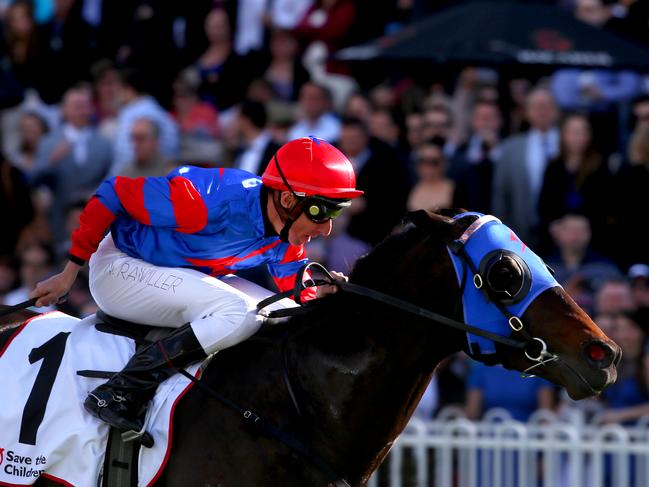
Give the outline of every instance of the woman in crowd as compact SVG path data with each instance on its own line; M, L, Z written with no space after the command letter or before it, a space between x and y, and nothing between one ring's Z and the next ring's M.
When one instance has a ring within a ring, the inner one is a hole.
M291 32L286 30L277 29L272 32L270 39L270 58L267 66L263 74L263 78L269 83L275 96L277 101L288 102L296 102L301 86L309 80L310 76L300 60L298 49L298 42Z
M598 248L601 244L603 230L606 200L602 195L606 193L610 183L610 177L599 153L594 149L592 128L587 117L579 113L567 116L561 127L559 156L547 165L539 198L538 208L541 225L545 232L545 244L547 250L550 241L547 233L550 223L568 213L578 213L587 217L591 223L593 239L593 247Z
M631 138L628 149L630 165L623 167L615 177L614 190L603 193L607 202L613 206L613 216L608 233L616 240L611 242L612 255L626 268L638 262L646 262L649 245L649 237L646 232L639 231L649 212L649 200L646 195L649 187L649 126L637 129ZM620 245L620 239L622 235L633 235L633 238L624 238L624 245Z
M452 206L454 187L454 182L445 176L447 163L443 153L443 141L434 139L420 146L416 153L416 168L418 181L410 193L407 204L408 210L444 208Z

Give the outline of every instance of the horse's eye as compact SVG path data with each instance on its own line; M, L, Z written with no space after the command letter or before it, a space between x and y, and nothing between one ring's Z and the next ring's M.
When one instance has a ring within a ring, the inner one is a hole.
M508 297L514 297L520 290L523 286L523 273L518 263L509 257L506 257L494 263L488 271L487 280L492 290L498 293L503 293Z

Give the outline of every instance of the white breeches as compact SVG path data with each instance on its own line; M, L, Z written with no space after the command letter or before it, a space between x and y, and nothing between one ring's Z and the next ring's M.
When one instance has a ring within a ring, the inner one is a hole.
M248 338L258 330L262 323L262 318L257 315L254 301L245 294L215 278L191 269L156 266L140 259L131 257L116 248L110 233L101 243L89 262L90 274L89 283L92 296L103 311L118 318L138 323L177 328L189 322L195 334L207 354L232 346Z

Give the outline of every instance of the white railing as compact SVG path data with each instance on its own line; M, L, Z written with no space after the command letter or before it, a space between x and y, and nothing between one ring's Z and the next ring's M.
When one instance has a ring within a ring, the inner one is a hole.
M602 426L587 425L574 413L569 421L561 421L552 413L540 410L526 424L513 420L504 410L491 410L480 423L444 413L433 421L423 421L413 418L392 449L384 464L368 483L368 487L606 487L649 487L649 418L641 420L635 427L624 427L614 424Z

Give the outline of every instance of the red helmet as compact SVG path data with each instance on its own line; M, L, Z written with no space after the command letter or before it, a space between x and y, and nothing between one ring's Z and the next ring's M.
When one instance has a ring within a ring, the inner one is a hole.
M355 189L356 181L352 164L345 155L326 141L313 137L305 137L290 141L281 147L270 162L262 176L263 183L270 188L281 190L288 190L306 196L312 196L316 195L328 198L343 199L356 198L364 193Z

